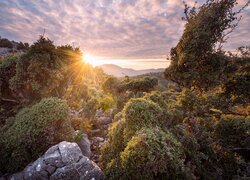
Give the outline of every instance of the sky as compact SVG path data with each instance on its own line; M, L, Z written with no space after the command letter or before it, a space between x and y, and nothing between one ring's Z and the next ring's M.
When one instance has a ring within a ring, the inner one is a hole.
M98 65L104 63L111 63L126 67L137 69L158 68L166 67L169 63L165 60L169 52L170 48L175 46L182 34L185 22L181 20L183 13L183 5L182 0L0 0L0 36L13 40L32 43L38 39L45 29L45 36L53 40L56 45L69 44L81 48L83 52L91 55ZM232 50L242 45L250 45L250 7L247 7L241 16L243 16L238 28L232 33L228 43L224 47L228 50ZM243 5L247 0L239 0L239 6ZM191 5L194 1L190 0L186 0Z

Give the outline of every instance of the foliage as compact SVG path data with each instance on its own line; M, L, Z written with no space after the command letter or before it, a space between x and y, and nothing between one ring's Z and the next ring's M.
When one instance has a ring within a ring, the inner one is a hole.
M159 105L151 101L146 100L142 98L139 98L135 99L130 99L123 109L125 120L126 118L126 129L125 127L126 139L128 140L132 137L135 132L143 127L160 126L163 124L162 119L163 112Z
M143 78L127 79L123 80L119 85L118 84L117 91L121 93L121 92L130 91L137 93L138 92L148 92L154 89L155 85L156 87L158 83L158 79L153 77L141 77Z
M9 127L6 131L2 133L1 143L2 147L0 152L1 162L1 172L14 172L21 169L30 162L35 159L51 146L58 143L63 140L71 140L72 130L68 116L69 110L66 102L57 98L47 98L40 101L40 102L28 108L28 107L21 110L16 116L13 125Z
M209 0L198 9L198 13L195 8L189 8L186 4L185 13L187 22L185 26L184 32L177 46L171 50L171 63L170 67L166 69L165 76L180 84L189 88L193 86L201 90L205 90L217 84L221 79L221 75L223 72L228 58L221 49L217 50L215 48L217 43L223 43L227 34L235 29L239 20L237 16L238 13L233 11L234 6L237 4L236 0L231 0L219 1Z
M250 134L249 129L250 131L250 119L249 115L248 117L232 116L223 116L218 122L215 129L215 134L220 144L225 147L230 148L241 148L249 146L247 143L247 138L249 138Z
M7 40L9 39L3 38L0 37L0 47L11 48L13 48L13 43L12 45L11 41Z
M117 78L112 76L109 77L103 82L102 87L103 90L108 93L112 93L115 94L117 90L117 87L119 82Z
M29 44L27 43L19 42L16 47L18 51L19 50L22 50L27 51L29 48Z
M223 89L224 89L224 93L227 97L231 98L234 102L240 102L245 104L249 103L250 91L249 92L250 86L250 76L249 72L248 74L244 73L246 74L237 74L234 76L224 84Z
M158 126L162 127L164 123L162 117L163 113L162 109L158 104L153 102L153 101L142 98L135 98L129 100L126 104L122 112L119 116L118 120L114 123L109 131L108 140L102 148L102 152L101 161L107 176L111 179L123 178L124 179L131 177L134 179L139 179L143 177L147 177L151 179L161 178L168 177L180 177L184 174L182 166L184 162L182 158L178 158L178 153L180 153L177 149L182 145L174 139L173 140L170 132L166 132L156 127ZM145 135L146 139L137 142L138 138L144 137ZM168 145L177 146L172 149ZM175 171L170 175L167 171ZM170 138L168 143L165 138ZM146 168L148 173L144 174ZM145 141L145 146L143 146L143 141ZM134 148L133 144L137 144ZM174 148L176 151L172 152ZM163 148L164 145L166 149Z
M82 83L78 84L79 85L74 84L68 87L64 95L64 99L66 99L71 109L75 109L78 110L81 108L82 102L84 102L88 100L90 98L88 86L86 84Z
M105 95L99 98L101 99L97 100L99 101L99 109L103 109L101 110L106 111L110 109L115 107L116 103L114 99L111 95Z
M92 128L92 124L91 120L81 118L77 116L72 116L70 119L71 123L71 127L72 126L74 130L80 130L85 133L90 134Z
M135 179L182 179L186 179L191 178L191 174L186 173L184 164L185 158L182 147L181 143L169 132L165 132L157 128L146 128L138 132L128 143L125 149L121 154L121 163L122 167L126 173L126 176Z
M92 98L87 101L88 102L83 102L82 106L84 118L85 117L89 119L92 119L95 115L95 113L98 108L99 107L97 98L93 97Z
M63 48L61 47L55 47L52 41L41 36L39 40L32 45L27 53L22 55L17 63L15 76L11 78L10 83L12 91L18 92L20 98L30 101L38 99L38 100L44 97L53 96L61 97L64 92L69 84L69 82L72 78L70 66L74 61L80 61L80 57L81 55L77 49L72 49L68 46Z
M115 162L119 161L120 152L122 152L126 146L126 144L124 138L124 131L126 123L124 119L120 120L122 121L118 121L112 124L111 128L109 130L108 137L108 141L103 145L101 149L102 153L100 159L102 163L102 164L106 171L114 171L111 169L115 167L112 166L117 164L113 164L114 160Z
M13 93L11 93L9 81L15 74L16 63L18 62L19 58L20 57L14 56L9 56L5 58L4 58L0 64L0 91L1 89L0 96L3 97L9 96Z

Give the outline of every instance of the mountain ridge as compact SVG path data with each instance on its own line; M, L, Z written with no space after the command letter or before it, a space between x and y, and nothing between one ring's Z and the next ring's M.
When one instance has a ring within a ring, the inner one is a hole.
M162 72L166 69L162 68L155 69L153 68L151 69L137 70L130 68L123 68L117 65L111 64L104 64L97 67L100 67L104 72L104 73L118 77L129 76L136 76L151 73Z

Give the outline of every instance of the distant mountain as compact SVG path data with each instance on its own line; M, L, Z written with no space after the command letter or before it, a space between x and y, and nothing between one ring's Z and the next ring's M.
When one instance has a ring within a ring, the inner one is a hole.
M123 77L127 75L128 76L136 76L144 74L152 73L163 72L164 70L164 68L154 69L139 70L135 70L130 68L123 68L119 66L111 64L106 64L98 66L103 69L104 73L118 77Z

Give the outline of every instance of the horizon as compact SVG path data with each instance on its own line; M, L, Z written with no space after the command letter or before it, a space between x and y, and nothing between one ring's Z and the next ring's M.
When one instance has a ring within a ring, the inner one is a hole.
M139 70L156 69L165 68L169 66L170 62L169 60L165 59L111 59L98 57L98 58L95 57L90 64L95 67L97 67L103 65L114 65L118 66L122 68L127 68L135 70Z
M104 64L114 64L126 68L132 68L138 70L153 68L166 68L169 63L166 59L168 57L170 49L176 45L182 35L185 22L180 19L184 16L183 11L184 7L181 0L170 1L158 0L153 1L139 0L121 0L117 1L97 0L96 1L86 0L82 1L74 0L70 3L66 1L57 2L44 0L44 1L27 2L23 0L18 0L12 1L4 0L0 2L1 9L0 10L0 36L16 41L21 41L31 43L35 42L39 35L45 32L45 36L52 40L56 45L69 44L75 47L79 47L84 54L91 54L90 58L94 66ZM250 31L248 25L250 21L250 8L249 6L241 13L242 19L234 32L230 34L228 41L231 43L224 43L224 49L232 51L241 46L250 44ZM239 0L238 8L242 7L247 0ZM188 5L192 5L194 1L187 0ZM198 5L205 1L199 0Z

